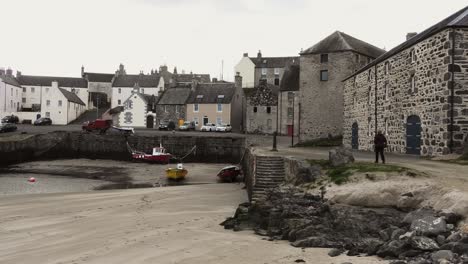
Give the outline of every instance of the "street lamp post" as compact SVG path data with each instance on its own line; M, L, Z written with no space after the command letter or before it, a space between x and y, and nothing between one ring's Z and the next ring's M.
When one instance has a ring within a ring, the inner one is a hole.
M294 134L295 126L294 128L295 124L295 93L293 93L292 108L292 125L291 142L291 147L294 147Z

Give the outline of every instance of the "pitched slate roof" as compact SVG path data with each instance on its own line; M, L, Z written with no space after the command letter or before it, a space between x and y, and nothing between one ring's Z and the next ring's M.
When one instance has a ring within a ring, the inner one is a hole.
M358 74L363 72L381 62L382 62L406 49L407 49L428 38L437 33L447 28L454 27L468 27L468 6L464 8L425 30L413 37L392 49L379 57L375 60L368 64L345 79L346 80Z
M227 104L231 103L236 88L234 83L204 83L198 85L194 92L193 90L187 100L187 104L195 104L193 103L202 104L215 104L219 103L223 104ZM220 95L224 96L221 98L218 96Z
M299 65L290 65L285 71L282 78L280 85L280 90L283 91L299 91L299 83L300 69Z
M112 87L134 87L137 82L138 86L143 88L148 87L157 87L159 83L160 78L160 74L147 75L141 74L137 74L139 75L120 75L115 78L113 82Z
M21 87L21 86L17 79L13 76L4 75L0 75L0 79L7 84L12 85L17 87Z
M301 55L314 54L327 53L345 51L354 51L373 58L376 58L385 53L385 50L381 49L361 40L355 38L340 31L336 31L330 35L313 46L307 49L300 53Z
M22 75L17 79L21 85L42 86L52 86L52 82L57 81L59 86L61 87L88 88L88 83L86 79L82 78L66 77L41 76Z
M210 75L208 74L173 74L173 78L174 78L176 82L180 83L183 82L187 83L188 82L192 82L193 78L199 78L199 81L203 83L209 83L211 82Z
M82 105L86 105L85 104L76 94L66 90L62 88L58 88L68 101L78 104Z
M283 68L289 65L295 64L299 65L299 57L297 56L295 57L260 57L262 58L254 57L249 57L253 63L254 63L257 68Z
M189 96L190 96L191 90L190 88L183 88L176 87L172 88L169 88L163 92L158 103L160 105L184 105L186 102Z
M85 72L84 75L89 82L105 82L110 83L115 75L115 74L97 73Z

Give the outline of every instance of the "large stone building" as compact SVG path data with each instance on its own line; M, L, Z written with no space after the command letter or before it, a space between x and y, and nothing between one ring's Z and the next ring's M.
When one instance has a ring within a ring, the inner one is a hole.
M308 49L300 53L300 129L300 141L304 141L308 140L342 135L343 131L343 79L350 75L363 66L383 54L384 50L378 48L372 45L341 32L337 31L332 34Z
M427 156L446 154L461 148L462 143L468 132L468 6L437 24L414 36L409 35L409 39L350 76L345 80L344 127L344 145L356 149L373 150L373 138L377 130L381 130L386 134L390 151L400 153L419 154Z
M247 52L245 53L240 61L235 67L235 72L239 74L242 78L243 83L242 84L242 88L253 88L259 85L260 80L267 80L267 83L279 86L286 67L290 65L299 65L299 57L263 57L261 51L259 51L256 57L249 57Z
M273 134L277 130L278 108L278 102L279 86L268 84L266 80L262 80L258 86L254 88L244 88L244 93L246 98L245 113L246 111L245 126L245 131L248 133Z

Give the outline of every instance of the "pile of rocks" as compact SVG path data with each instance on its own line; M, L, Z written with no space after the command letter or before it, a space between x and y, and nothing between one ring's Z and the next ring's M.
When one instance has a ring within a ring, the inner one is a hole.
M345 253L349 255L377 255L384 258L399 259L393 263L410 263L414 264L433 263L468 263L468 230L456 230L456 225L461 219L458 215L438 213L427 208L407 213L391 208L367 208L335 204L325 201L319 196L310 194L298 187L290 186L283 186L269 191L265 200L251 205L247 204L241 204L234 217L228 219L222 224L228 229L240 230L252 228L257 234L267 236L271 239L289 240L294 247L316 247L335 248L328 254L335 256Z

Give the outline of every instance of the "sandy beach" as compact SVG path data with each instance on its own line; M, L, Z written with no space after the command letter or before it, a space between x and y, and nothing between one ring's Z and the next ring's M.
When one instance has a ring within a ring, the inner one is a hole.
M1 196L0 204L0 263L46 264L99 263L234 263L293 263L300 258L308 263L341 263L349 261L355 264L363 263L387 263L372 257L349 257L345 255L333 258L327 255L329 249L295 248L284 241L267 241L249 231L237 232L225 230L219 224L228 216L233 215L237 205L247 199L245 193L238 184L206 184L200 185L77 193L65 193L16 195Z

